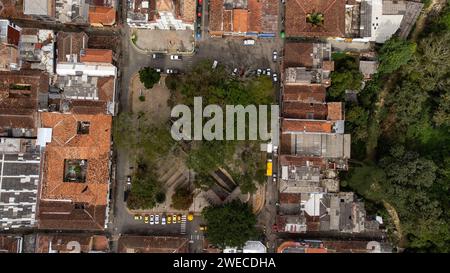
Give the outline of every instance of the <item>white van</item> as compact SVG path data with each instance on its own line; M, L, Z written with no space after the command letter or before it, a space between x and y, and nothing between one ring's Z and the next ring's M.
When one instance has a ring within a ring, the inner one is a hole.
M212 66L212 69L215 69L217 67L218 63L217 59L216 61L215 59Z
M244 41L244 45L254 45L255 44L255 40L251 39L245 39Z

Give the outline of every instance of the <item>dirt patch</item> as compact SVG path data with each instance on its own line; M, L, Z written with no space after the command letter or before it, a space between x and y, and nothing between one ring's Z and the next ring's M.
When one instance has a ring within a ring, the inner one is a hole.
M170 108L167 103L170 97L170 90L166 87L165 82L165 76L161 76L160 81L154 85L152 89L146 89L142 83L140 82L139 75L135 74L132 78L130 83L131 99L131 108L133 113L137 113L142 112L147 116L152 124L161 124L167 121L170 117ZM143 101L140 99L141 95L144 99Z

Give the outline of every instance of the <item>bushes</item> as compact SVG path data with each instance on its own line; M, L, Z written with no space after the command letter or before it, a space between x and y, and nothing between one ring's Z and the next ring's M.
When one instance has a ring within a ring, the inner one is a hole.
M160 79L160 74L154 69L149 67L145 67L139 71L139 76L140 80L143 84L146 89L151 89L155 83L157 83Z

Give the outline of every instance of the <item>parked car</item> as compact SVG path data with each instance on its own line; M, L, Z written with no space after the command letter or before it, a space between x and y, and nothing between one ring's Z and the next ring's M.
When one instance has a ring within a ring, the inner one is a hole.
M171 224L171 219L172 219L170 214L168 215L167 216L167 224Z
M142 215L136 214L134 216L134 220L141 221L142 219Z
M163 54L159 53L153 53L152 56L153 59L158 59L163 57Z
M146 215L144 217L144 223L147 224L149 223L149 217L150 216Z
M217 59L216 61L215 59L212 66L212 69L215 69L217 67L218 63Z
M155 68L155 71L159 73L162 73L163 70L160 68Z
M276 182L277 180L277 174L275 173L274 172L272 178L273 176L273 182Z
M153 225L155 223L154 220L154 215L150 215L150 225Z
M166 216L163 214L161 217L161 223L162 225L166 225Z
M127 186L131 186L131 176L127 176Z
M251 39L244 39L244 45L254 45L255 44L255 40Z
M205 225L200 225L200 230L203 231L207 231L207 226Z
M273 152L274 156L277 156L278 154L278 146L273 146ZM275 72L274 75L276 75Z
M232 76L236 76L238 72L238 68L234 68L231 74Z
M202 5L203 1L204 0L198 0L198 4L201 5Z
M180 55L170 55L170 59L173 60L182 60L182 56Z
M278 54L276 50L274 50L272 55L272 59L275 63L278 59Z
M125 190L124 193L124 202L126 202L128 198L130 191L131 190Z
M190 211L187 217L188 222L189 221L193 221L194 217L194 214L191 212Z
M155 224L159 224L160 218L159 214L157 214L156 213L155 218L154 222L155 220Z
M181 216L183 215L179 214L177 216L177 221L180 222L181 222Z
M174 214L172 217L172 221L174 224L177 223L177 215Z
M272 69L268 68L266 70L267 77L268 75L270 78L271 74L271 70Z
M273 73L273 82L276 82L274 83L278 82L278 77L277 73Z
M257 69L257 75L258 77L261 76L262 72L262 69Z

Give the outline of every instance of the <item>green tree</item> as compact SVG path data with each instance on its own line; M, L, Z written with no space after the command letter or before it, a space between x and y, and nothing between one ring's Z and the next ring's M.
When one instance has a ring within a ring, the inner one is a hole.
M191 190L185 187L181 187L181 188L176 189L173 195L172 196L172 202L171 207L178 210L188 210L191 205L193 201L193 194Z
M257 232L255 227L256 223L256 216L253 214L252 209L247 203L243 203L239 201L232 201L232 202L219 206L213 206L205 208L202 212L202 214L208 226L208 239L212 244L222 248L229 247L241 247L250 239L256 236Z
M379 51L379 61L380 63L378 71L382 74L388 74L396 71L402 66L406 64L410 61L414 54L416 49L416 44L415 44L394 36L392 38L385 42L381 49Z
M155 83L157 83L160 79L160 73L156 72L156 70L152 68L148 67L144 67L146 68L142 68L139 72L139 76L140 80L144 85L144 87L147 89L151 89Z

